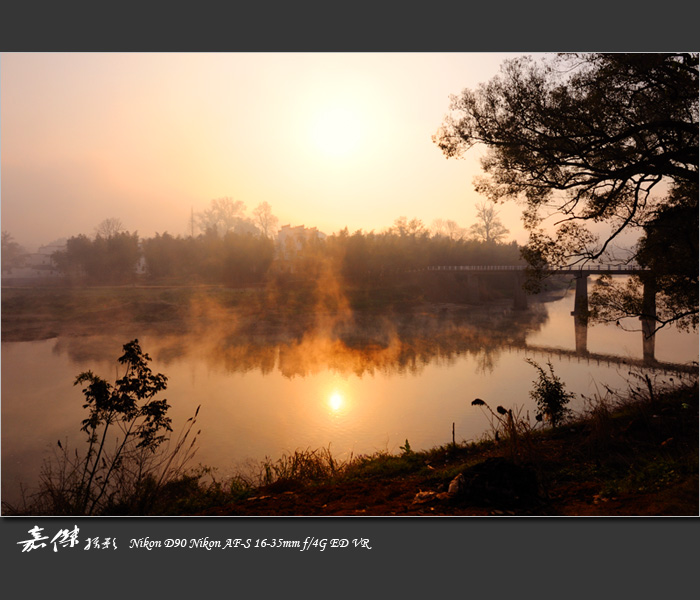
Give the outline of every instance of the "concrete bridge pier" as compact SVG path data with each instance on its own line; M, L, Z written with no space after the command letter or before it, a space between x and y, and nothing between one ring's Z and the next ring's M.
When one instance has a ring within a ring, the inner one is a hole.
M643 352L644 362L651 365L658 364L655 358L655 329L658 322L656 316L656 283L651 272L637 265L612 266L608 265L589 265L583 270L572 266L546 270L546 273L572 275L576 277L575 303L572 314L575 322L576 349L578 354L587 354L587 328L590 316L587 290L589 274L634 275L641 277L644 285L642 314L640 318L643 338ZM525 268L510 266L459 266L428 267L429 270L448 271L458 271L466 275L465 288L465 301L469 303L479 302L481 295L479 273L487 274L496 271L514 271L515 288L514 293L514 309L522 309L527 307L527 298L523 285L525 281Z
M575 317L574 321L575 331L575 350L578 355L588 355L587 342L587 337L588 325L587 321L581 321Z
M651 279L644 281L643 290L642 315L640 318L642 327L643 359L644 363L653 363L656 361L655 356L655 338L656 316L656 286L654 280Z
M575 295L574 310L571 314L574 316L575 338L575 343L576 353L582 355L588 354L587 343L587 336L589 315L587 289L588 274L579 274L576 278L576 288Z
M587 324L589 316L587 288L588 279L588 275L583 273L576 276L576 286L574 307L574 311L571 313L577 321Z
M642 330L643 362L647 364L652 364L656 362L655 355L656 299L656 287L654 279L650 278L644 281L643 290L642 317L640 317ZM576 276L576 285L574 311L570 314L574 315L576 348L577 353L587 354L587 331L589 316L587 285L588 275L581 273Z

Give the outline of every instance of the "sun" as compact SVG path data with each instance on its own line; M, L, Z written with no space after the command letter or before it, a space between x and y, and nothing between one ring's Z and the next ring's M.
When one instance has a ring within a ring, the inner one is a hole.
M316 151L329 158L346 158L356 153L361 146L365 135L365 124L362 114L356 109L350 106L332 105L320 109L313 115L309 132L311 144Z

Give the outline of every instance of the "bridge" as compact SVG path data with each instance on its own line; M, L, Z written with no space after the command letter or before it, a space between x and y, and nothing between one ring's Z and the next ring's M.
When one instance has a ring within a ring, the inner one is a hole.
M651 272L636 264L617 265L597 263L584 263L586 264L539 269L539 272L555 275L570 275L576 277L576 287L573 312L575 327L576 351L583 354L587 353L587 329L589 316L588 297L588 276L597 274L620 275L638 275ZM457 266L432 266L424 269L430 271L461 273L466 277L471 299L478 299L478 281L474 276L490 273L512 273L514 281L514 309L519 310L527 308L527 295L523 287L527 276L528 266L500 265L487 266L459 265ZM643 360L645 364L654 364L656 311L656 285L653 277L646 277L643 283L643 297L641 323L643 351Z
M573 275L576 279L576 294L573 314L580 320L588 320L588 305L587 276L597 274L624 275L638 275L649 271L636 264L618 265L589 263L579 266L575 265L540 269L539 272L556 275ZM470 276L489 273L499 273L508 272L514 275L515 289L514 306L517 310L527 308L527 296L523 288L528 268L524 266L503 265L485 266L459 265L457 266L430 266L425 269L429 271L454 272L463 273L469 281ZM643 309L644 316L656 317L655 300L655 291L652 278L644 283L644 291L645 305ZM468 287L478 292L478 286L476 282Z
M560 267L539 269L543 272L553 274L576 274L580 273L591 274L637 274L641 272L646 272L647 270L636 264L619 265L586 263L585 265L579 266L573 265ZM521 265L497 265L487 266L459 265L457 266L432 266L426 267L427 270L448 271L461 271L482 272L505 271L526 271L529 267Z

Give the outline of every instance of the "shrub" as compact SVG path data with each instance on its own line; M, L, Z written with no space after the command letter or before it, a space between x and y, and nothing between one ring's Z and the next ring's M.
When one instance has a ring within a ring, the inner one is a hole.
M540 376L533 383L534 387L530 392L530 396L536 403L538 411L535 417L539 420L546 419L554 427L560 425L571 412L566 406L576 395L571 392L567 392L563 383L554 373L553 367L550 361L547 362L549 373L541 366L531 359L527 358L527 362L538 370Z
M125 367L125 372L113 385L88 370L76 376L75 385L85 385L82 390L89 415L82 422L81 430L87 434L87 452L83 455L76 450L72 454L58 442L60 453L52 460L46 461L42 470L39 490L35 496L31 510L41 513L81 515L106 514L144 514L165 485L184 475L184 466L195 453L196 434L187 447L186 442L195 423L199 407L172 449L167 443L172 427L167 412L170 407L166 400L156 400L155 396L167 387L166 375L152 372L148 365L151 358L143 352L136 339L122 346L124 353L117 361Z

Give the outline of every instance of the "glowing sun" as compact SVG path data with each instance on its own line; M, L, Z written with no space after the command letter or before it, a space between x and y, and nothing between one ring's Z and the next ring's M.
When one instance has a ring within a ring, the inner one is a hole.
M362 115L356 110L347 106L341 106L337 105L319 109L312 119L310 130L311 141L316 150L328 157L335 158L343 158L353 154L359 149L363 140L365 127Z

